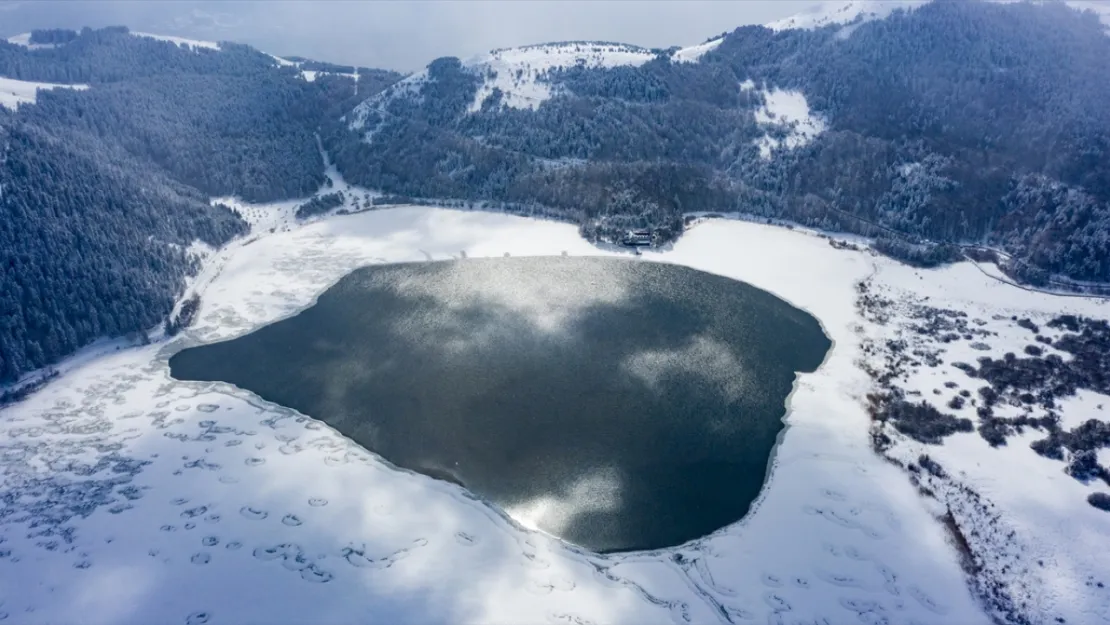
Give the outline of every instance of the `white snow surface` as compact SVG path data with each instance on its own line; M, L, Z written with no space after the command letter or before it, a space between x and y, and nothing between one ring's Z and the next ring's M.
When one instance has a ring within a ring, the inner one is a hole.
M534 109L553 95L552 86L542 79L545 73L553 69L580 66L591 68L602 68L622 66L638 66L651 60L656 55L649 50L624 44L596 42L570 42L545 44L498 50L471 59L463 64L485 78L469 108L471 112L477 111L496 87L503 92L502 104L511 108Z
M151 623L348 623L373 615L383 622L575 623L887 622L896 623L986 623L932 509L916 492L901 470L871 453L863 399L872 382L854 363L861 355L854 285L890 263L861 252L837 251L820 238L775 227L729 221L709 221L694 228L669 251L644 253L644 262L672 262L740 279L769 290L818 316L835 345L821 369L798 378L765 490L745 519L706 538L668 550L609 556L590 555L527 527L531 510L515 510L516 520L447 483L396 469L319 422L222 383L182 383L169 378L165 359L182 346L236 337L301 309L349 270L368 263L512 255L607 255L579 238L575 226L489 213L408 207L326 218L231 249L205 288L196 324L171 342L122 350L83 361L37 394L0 412L0 451L9 515L0 515L0 609L18 622ZM949 278L939 274L937 288L945 292ZM586 490L612 486L600 478Z
M674 52L671 58L673 62L686 63L698 61L708 52L718 47L724 41L724 37L719 37L697 45L682 48Z
M22 104L31 104L36 103L38 91L42 89L68 89L83 90L88 89L88 85L82 84L61 84L24 81L15 79L0 77L0 105L14 111Z
M802 92L773 88L761 91L765 101L764 106L754 112L757 123L783 128L787 130L785 137L766 135L756 141L762 158L769 159L774 151L781 148L793 149L805 145L826 129L826 122L822 117L810 111L806 98ZM740 84L741 91L751 91L754 85L749 81Z
M31 34L32 33L28 32L12 36L7 38L7 41L12 44L19 45L33 50L38 49L50 49L58 47L58 44L36 44L30 42Z

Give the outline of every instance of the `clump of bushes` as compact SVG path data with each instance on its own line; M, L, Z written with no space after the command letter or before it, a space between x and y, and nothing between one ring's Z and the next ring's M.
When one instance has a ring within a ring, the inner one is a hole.
M941 444L945 437L960 432L970 432L974 429L971 420L964 418L958 418L941 412L927 402L912 403L895 394L871 396L871 410L873 420L891 423L898 431L915 440L929 444Z
M200 298L198 294L194 294L183 302L179 311L176 317L170 318L165 321L165 331L168 336L174 336L191 324L199 308L200 302Z
M296 218L303 219L316 215L323 214L344 204L345 198L343 192L335 192L318 196L311 199L298 207L295 214Z
M1105 511L1110 512L1110 495L1101 492L1097 492L1088 496L1088 503L1096 508Z

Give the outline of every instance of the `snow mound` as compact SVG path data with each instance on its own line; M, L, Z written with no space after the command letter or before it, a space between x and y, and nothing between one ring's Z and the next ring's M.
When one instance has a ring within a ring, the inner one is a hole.
M726 38L722 36L697 45L691 46L677 50L671 57L672 62L681 63L686 63L697 62L708 52L718 47Z
M181 37L164 35L141 32L131 31L131 35L174 43L180 47L195 48L201 48L217 50L220 49L220 44L213 42L190 39Z
M496 50L468 61L464 65L485 78L468 110L476 112L496 88L502 92L502 104L511 108L534 109L553 95L552 86L544 80L547 72L554 69L574 67L601 68L642 65L655 57L655 53L647 49L624 44L599 42L565 42Z
M774 151L783 147L792 149L805 145L826 129L826 123L822 118L811 112L804 94L798 91L773 89L761 91L765 101L765 105L755 112L755 119L760 124L778 127L786 130L786 135L782 137L768 134L756 141L762 158L769 159ZM740 84L743 91L751 91L755 87L748 80Z
M867 21L884 19L899 9L912 10L928 2L929 0L834 0L820 3L808 11L764 25L768 28L777 31L796 29L814 29L837 24L848 24L858 21Z
M22 104L32 104L36 102L37 94L40 89L67 89L84 90L89 88L87 84L60 84L32 82L0 77L0 105L14 111Z

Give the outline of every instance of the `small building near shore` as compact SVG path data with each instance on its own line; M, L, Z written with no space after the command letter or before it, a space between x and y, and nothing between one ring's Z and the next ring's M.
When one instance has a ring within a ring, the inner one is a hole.
M647 229L639 229L635 230L629 230L622 240L622 245L633 247L642 247L652 245L654 237L652 231Z

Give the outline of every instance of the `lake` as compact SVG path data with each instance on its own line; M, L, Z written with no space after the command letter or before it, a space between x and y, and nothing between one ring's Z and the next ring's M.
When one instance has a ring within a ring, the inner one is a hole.
M515 257L369 266L345 276L302 312L229 341L185 349L170 358L171 375L180 380L225 381L321 421L397 466L460 485L521 523L596 552L653 549L677 545L713 532L742 518L761 491L796 374L819 368L831 344L815 318L770 294L744 283L681 266L630 259L582 257Z

